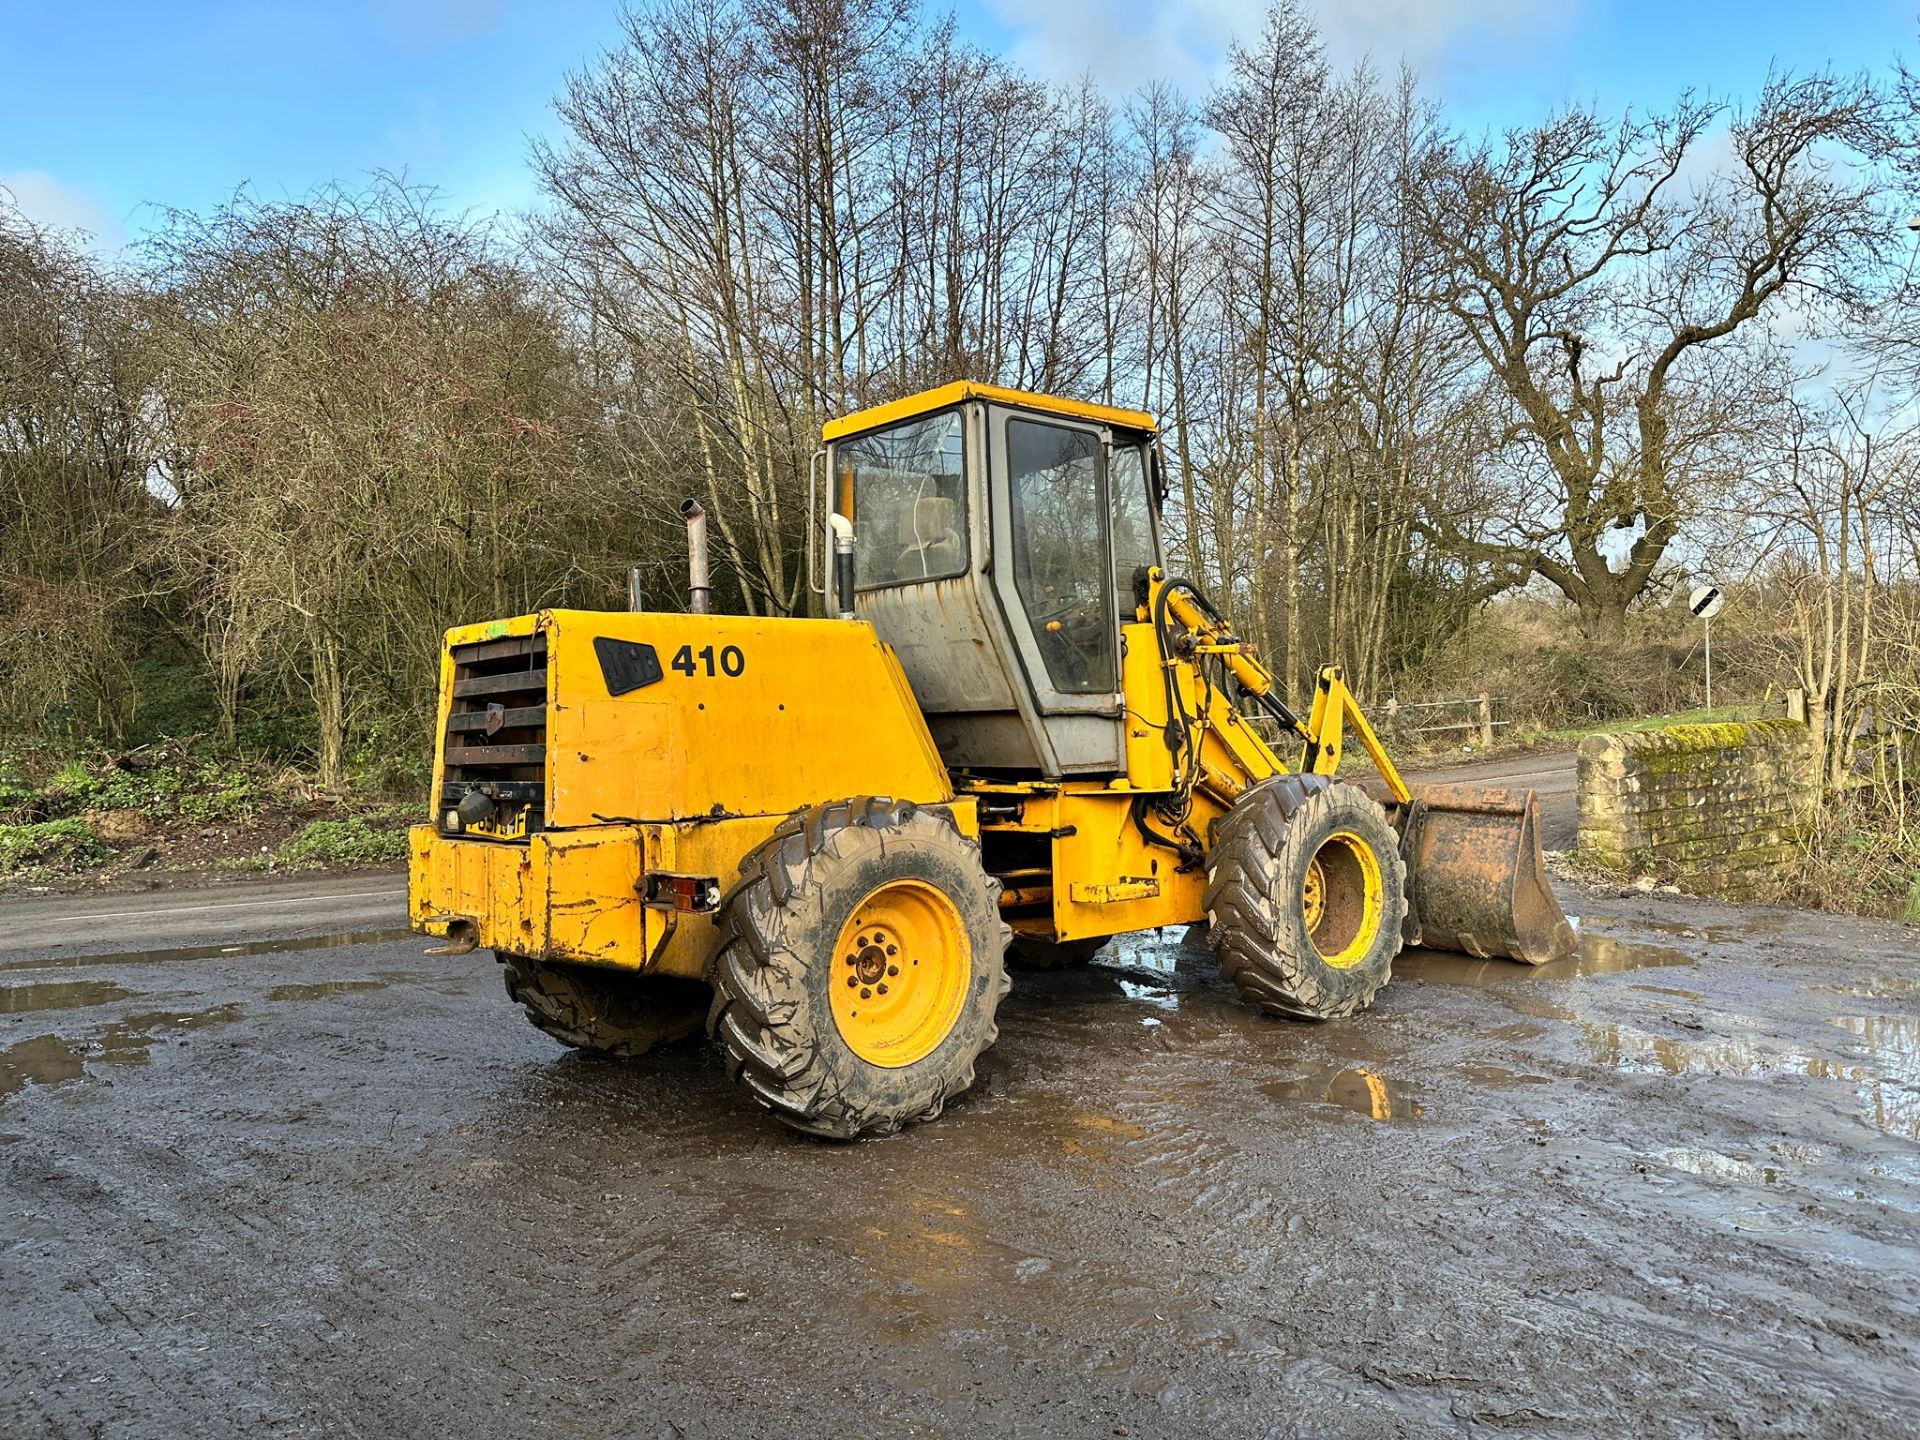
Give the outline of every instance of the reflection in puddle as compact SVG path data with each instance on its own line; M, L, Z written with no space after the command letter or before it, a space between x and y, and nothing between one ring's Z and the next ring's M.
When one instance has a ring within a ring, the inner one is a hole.
M1785 1172L1781 1167L1757 1164L1703 1148L1676 1148L1659 1152L1652 1157L1660 1164L1706 1179L1772 1185L1779 1183Z
M1459 1066L1460 1070L1470 1083L1478 1087L1495 1089L1508 1088L1521 1085L1540 1085L1553 1083L1550 1077L1535 1074L1512 1071L1499 1066L1469 1063Z
M1145 931L1116 937L1094 957L1095 963L1111 968L1171 974L1177 969L1182 950L1181 942L1158 931Z
M1703 995L1698 992L1663 986L1643 984L1632 986L1633 991L1678 998L1697 1004L1703 1002Z
M267 992L267 999L274 1001L307 1001L324 999L358 991L386 989L386 982L382 980L356 980L301 984L291 984L274 987Z
M1479 960L1456 954L1415 949L1405 952L1396 962L1396 972L1407 977L1435 983L1482 987L1518 980L1574 980L1594 975L1620 973L1647 968L1694 965L1694 958L1677 949L1663 945L1627 942L1584 930L1574 955L1536 967L1505 960Z
M116 964L137 964L208 959L230 956L247 956L392 942L415 938L408 928L347 932L315 936L134 952L94 954L8 962L0 965L0 971L34 970Z
M1832 1022L1856 1038L1856 1049L1863 1051L1887 1078L1887 1083L1872 1082L1861 1086L1860 1096L1874 1125L1884 1131L1920 1141L1920 1016L1882 1016L1878 1017L1838 1017Z
M1113 1116L1087 1111L1076 1111L1073 1116L1074 1123L1082 1128L1093 1130L1127 1139L1144 1139L1148 1131L1138 1124Z
M0 987L0 1014L22 1014L43 1011L81 1008L134 998L136 993L114 983L81 981L75 982L29 984Z
M1122 979L1117 982L1124 994L1131 998L1167 1011L1178 1010L1180 999L1177 991L1164 985L1134 980Z
M1296 1080L1269 1084L1260 1087L1263 1093L1282 1102L1330 1103L1380 1121L1414 1120L1424 1113L1416 1098L1417 1088L1398 1081L1390 1080L1366 1068L1356 1066L1321 1072Z
M1898 995L1920 992L1920 978L1908 977L1880 977L1864 982L1845 984L1830 984L1808 987L1821 992L1840 994L1858 998L1872 999L1889 998Z
M1623 1074L1705 1075L1741 1079L1763 1079L1781 1075L1798 1075L1854 1085L1866 1118L1886 1133L1920 1141L1920 1017L1841 1017L1832 1022L1857 1037L1857 1048L1869 1064L1767 1048L1749 1037L1733 1036L1680 1042L1621 1025L1577 1021L1590 1053L1598 1062Z

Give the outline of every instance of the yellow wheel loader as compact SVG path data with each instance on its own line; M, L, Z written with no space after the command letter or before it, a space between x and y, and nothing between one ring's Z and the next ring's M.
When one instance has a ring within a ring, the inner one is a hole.
M1365 1009L1407 943L1540 962L1568 952L1574 936L1544 880L1532 793L1405 785L1334 667L1322 671L1305 720L1288 708L1253 650L1192 583L1166 574L1159 535L1164 486L1153 418L1144 413L959 382L830 423L810 481L808 575L828 619L708 615L700 509L689 501L694 613L543 612L451 630L441 672L433 819L411 832L411 922L451 950L492 949L533 1022L568 1045L626 1057L706 1028L753 1099L792 1127L843 1140L930 1119L970 1084L1015 964L1069 965L1123 932L1203 922L1224 976L1259 1009L1315 1021ZM1350 733L1372 763L1367 786L1339 778Z

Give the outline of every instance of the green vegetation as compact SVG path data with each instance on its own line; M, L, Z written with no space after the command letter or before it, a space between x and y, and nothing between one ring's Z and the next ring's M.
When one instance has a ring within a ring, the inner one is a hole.
M404 860L407 853L407 838L404 830L380 830L373 828L363 816L352 816L341 820L318 820L310 822L295 836L280 847L276 857L282 864L293 867L351 866L376 864Z
M38 873L70 873L103 863L111 857L112 850L85 820L69 818L38 823L16 825L0 824L0 874L17 872Z
M1573 744L1591 734L1607 732L1639 732L1702 725L1736 723L1783 716L1784 711L1780 702L1753 702L1687 710L1674 713L1623 719L1594 720L1548 729L1532 729L1522 732L1521 739L1531 745L1554 745Z
M157 744L113 756L100 753L51 765L43 751L0 757L0 879L47 881L93 869L134 868L247 870L384 863L405 857L404 826L417 815L417 803L399 805L373 786L357 786L340 795L322 792L298 769L264 760L223 756L209 739ZM399 791L417 793L418 782L406 766L395 766Z

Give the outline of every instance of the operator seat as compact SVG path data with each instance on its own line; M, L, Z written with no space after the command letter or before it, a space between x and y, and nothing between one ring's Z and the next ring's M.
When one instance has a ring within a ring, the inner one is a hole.
M965 553L957 527L957 504L953 498L941 496L924 496L900 511L899 542L903 548L895 569L896 580L909 580L951 576L963 570Z

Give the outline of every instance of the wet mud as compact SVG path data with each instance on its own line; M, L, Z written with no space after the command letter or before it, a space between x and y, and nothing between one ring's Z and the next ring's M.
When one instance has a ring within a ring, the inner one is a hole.
M1410 952L1368 1015L1310 1027L1249 1014L1219 982L1203 946L1172 933L1121 942L1084 968L1019 976L975 1089L937 1123L887 1141L833 1147L792 1136L749 1108L698 1044L621 1066L570 1055L519 1018L489 956L421 956L422 942L366 935L43 961L0 954L0 1435L954 1436L1913 1435L1920 1410L1920 964L1914 931L1870 922L1570 894L1584 918L1578 955L1541 968Z

